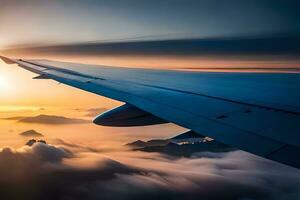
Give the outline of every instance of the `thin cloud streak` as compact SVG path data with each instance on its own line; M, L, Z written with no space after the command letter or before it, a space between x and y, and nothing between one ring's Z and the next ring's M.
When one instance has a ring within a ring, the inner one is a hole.
M66 124L79 124L91 122L88 120L74 118L70 118L62 116L52 115L46 115L42 114L40 115L29 117L16 117L4 118L2 119L9 120L17 120L17 122L26 123L45 124L59 125Z
M278 55L296 59L300 52L300 38L298 35L282 33L284 34L279 34L243 37L231 37L209 38L203 39L199 38L185 39L169 39L153 40L123 41L93 43L93 42L64 45L21 48L8 49L3 51L4 54L23 52L37 53L41 55L45 54L82 55L100 55L104 56L111 55L127 55L160 56L186 56L190 57L197 56L249 56L254 58L258 56L274 55Z

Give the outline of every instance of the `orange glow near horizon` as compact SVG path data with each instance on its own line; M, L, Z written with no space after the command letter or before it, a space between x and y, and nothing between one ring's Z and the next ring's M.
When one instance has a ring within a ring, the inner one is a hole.
M34 59L46 59L69 62L73 62L85 64L91 64L126 67L160 69L178 69L193 70L205 68L243 68L280 68L278 69L295 68L300 69L300 59L288 59L284 57L276 56L263 56L259 57L253 56L233 56L229 57L213 56L162 56L122 55L82 55L78 54L70 55L61 55L53 53L37 53L18 49L15 51L10 51L4 55L15 58Z
M71 107L75 108L79 107L97 106L101 105L103 107L111 107L119 103L114 102L103 97L82 91L63 85L51 80L33 80L32 77L36 76L36 75L14 65L8 65L0 61L0 87L2 94L0 97L0 105L6 105L27 106L44 107L42 106L51 107ZM83 96L82 93L86 93Z

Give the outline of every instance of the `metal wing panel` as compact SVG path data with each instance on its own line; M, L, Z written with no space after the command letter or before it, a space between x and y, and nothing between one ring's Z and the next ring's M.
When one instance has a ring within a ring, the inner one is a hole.
M299 74L287 73L283 74L275 73L220 73L198 72L184 72L160 70L134 69L131 68L124 70L124 68L92 65L88 65L40 60L36 62L42 65L54 66L58 68L67 69L86 74L99 77L103 76L113 80L120 80L132 82L136 84L142 84L179 90L220 98L245 103L291 111L300 113L300 78ZM289 98L292 94L293 98Z

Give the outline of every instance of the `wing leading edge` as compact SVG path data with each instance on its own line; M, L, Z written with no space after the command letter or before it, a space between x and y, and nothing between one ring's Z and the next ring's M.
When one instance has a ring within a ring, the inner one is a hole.
M7 58L1 58L8 64L15 63L24 68L35 73L44 78L49 78L68 85L130 104L145 112L164 121L172 122L224 143L263 157L296 167L300 169L300 139L299 135L300 131L300 76L296 74L276 74L270 73L266 74L252 73L210 73L182 72L158 70L152 70L85 65L44 60L15 60Z

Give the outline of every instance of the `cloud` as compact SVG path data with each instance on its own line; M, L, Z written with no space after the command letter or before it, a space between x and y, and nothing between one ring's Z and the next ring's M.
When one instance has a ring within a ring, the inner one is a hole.
M28 130L26 131L25 131L19 134L20 136L31 137L43 137L43 134L40 133L34 130Z
M67 158L71 157L72 153L69 151L65 149L56 147L54 146L45 144L41 142L37 142L37 143L33 145L29 152L37 158L37 159L49 162L58 162L62 161L63 158Z
M0 194L9 192L4 189L8 187L17 188L18 186L27 187L27 183L31 183L40 173L44 173L47 168L47 165L50 164L60 163L63 158L71 158L73 154L63 148L57 147L47 144L41 142L37 142L30 146L24 146L19 149L5 148L0 151L0 173L1 177L0 182ZM1 197L1 199L10 199L8 198Z
M196 154L191 158L170 159L157 153L150 153L126 151L109 153L101 152L92 152L84 149L79 145L66 144L62 143L58 146L36 142L31 147L27 146L17 149L5 148L0 153L0 195L2 199L10 199L16 195L23 199L91 199L176 199L207 199L211 200L220 199L247 200L245 199L285 200L300 199L300 170L292 168L240 151L221 153L202 153Z
M41 140L29 139L31 140L27 141L26 145L31 147L32 146L36 143L38 142L41 143L47 144L45 140Z
M16 121L21 120L27 117L20 116L16 116L16 117L3 118L1 119L8 120L18 120Z
M121 175L116 179L112 180L108 185L118 185L114 187L116 191L110 191L114 195L119 195L125 198L128 194L128 199L132 199L130 195L140 198L152 198L161 199L165 198L174 199L243 199L299 199L299 194L300 170L290 168L280 164L257 157L241 151L226 153L213 153L207 158L205 153L194 157L194 159L180 159L173 161L166 159L156 159L142 158L131 160L127 163L134 163L135 167L140 166L143 170L148 169L149 173L130 175ZM121 189L125 184L128 190Z
M4 118L7 120L16 120L19 122L25 123L29 123L48 124L57 124L55 125L64 124L78 124L91 122L88 120L73 118L69 118L62 116L50 115L46 115L42 114L40 115L39 115L31 117L20 117Z
M72 143L70 143L60 139L56 139L55 142L57 144L62 145L73 150L74 151L79 152L77 151L82 152L102 152L102 150L98 148L86 146Z
M9 49L4 51L7 53L19 51L21 52L25 50L32 53L37 53L73 55L93 55L97 56L102 55L124 55L173 56L235 56L244 55L256 56L275 55L288 56L288 58L294 58L296 59L300 52L300 48L293 44L298 43L300 38L296 35L288 32L262 35L231 37L194 38L169 39L151 40L116 41L106 42L92 42L76 44L50 46L15 49Z

